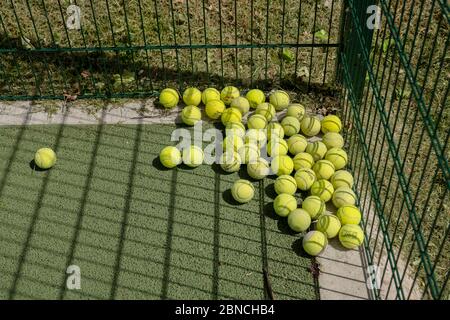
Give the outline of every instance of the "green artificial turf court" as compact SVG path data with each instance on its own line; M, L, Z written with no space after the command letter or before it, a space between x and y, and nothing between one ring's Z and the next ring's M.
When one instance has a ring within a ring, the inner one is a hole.
M82 126L49 125L43 126L0 127L0 299L263 299L268 297L263 274L263 265L268 267L270 284L275 299L317 299L317 287L309 269L312 261L301 253L299 236L289 232L285 220L277 219L272 211L273 191L270 178L256 183L256 196L249 204L238 205L232 201L229 189L233 182L240 177L246 177L246 173L225 174L216 166L203 165L193 170L183 166L173 170L162 168L158 159L159 150L170 143L170 134L176 127L172 125L116 125ZM58 164L49 171L34 171L31 161L35 151L42 146L51 146L58 154ZM81 271L81 290L66 290L66 267L77 264Z

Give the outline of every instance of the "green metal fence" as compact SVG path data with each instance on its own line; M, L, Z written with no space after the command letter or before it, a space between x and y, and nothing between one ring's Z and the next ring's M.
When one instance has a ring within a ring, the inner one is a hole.
M347 146L361 207L365 213L363 224L366 234L364 254L368 281L379 280L371 292L373 298L390 299L449 299L450 243L448 237L450 224L449 191L450 187L449 148L450 105L448 100L450 64L448 45L450 37L450 7L445 0L213 0L137 0L133 1L67 0L5 0L0 9L0 100L39 99L62 99L67 95L83 98L119 98L157 95L161 87L172 86L182 89L188 85L201 87L233 84L245 88L255 87L266 89L281 87L299 91L325 90L331 94L339 93L342 116L345 122ZM378 6L381 18L379 26L368 26L367 21L373 22L373 4Z

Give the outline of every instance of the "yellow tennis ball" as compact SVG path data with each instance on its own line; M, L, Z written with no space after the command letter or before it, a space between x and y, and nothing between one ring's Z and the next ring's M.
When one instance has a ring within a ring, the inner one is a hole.
M288 151L288 143L283 139L277 138L275 138L268 141L267 146L267 151L268 155L274 157L280 155L287 155Z
M333 163L337 171L338 170L344 168L346 165L348 160L348 156L346 152L342 149L338 148L331 148L333 149L328 150L326 154L325 155L325 159Z
M222 113L221 118L222 123L226 126L227 124L231 122L240 123L242 119L242 115L238 109L232 108L228 108Z
M354 181L353 177L351 173L345 170L338 170L331 176L330 181L335 189L344 186L351 188L353 187Z
M299 171L297 170L305 168L307 169L311 169L314 164L314 160L312 156L309 154L305 152L301 152L301 153L296 154L293 159L295 172L296 171Z
M347 225L342 226L340 231L339 234L339 238L340 242L345 248L350 249L355 249L363 244L364 240L364 232L359 225L349 224L345 224Z
M338 208L339 208L345 205L355 205L356 201L356 195L352 189L348 187L344 186L336 189L334 192L332 199L333 204Z
M209 118L214 119L218 119L225 110L225 104L220 100L210 100L212 101L208 101L205 107L205 112Z
M192 168L200 166L203 162L204 158L204 154L202 149L200 147L196 146L191 146L188 148L183 149L182 155L183 163Z
M327 149L335 148L343 148L344 144L344 140L342 136L338 133L333 132L329 132L325 134L324 134L322 138L322 142L326 145Z
M297 184L295 180L292 176L288 175L281 175L275 180L274 187L276 193L279 194L286 193L284 194L289 194L294 195L297 190Z
M322 201L327 202L332 198L334 191L334 189L332 185L329 181L322 179L320 180L315 181L311 187L311 195L318 196Z
M225 137L222 144L223 148L224 151L231 152L237 152L244 144L244 142L242 138L236 135L231 135Z
M264 159L259 157L256 161L252 162L247 165L247 171L248 175L254 179L259 180L260 180L264 178L269 175L270 171L269 163Z
M265 128L267 124L267 119L262 115L258 114L254 114L248 118L247 125L249 129L263 129Z
M279 155L274 157L271 163L271 167L274 174L278 176L285 175L289 175L292 173L293 169L293 162L291 158L289 156L285 155Z
M167 88L162 90L159 96L159 103L165 108L169 109L173 108L178 105L179 99L179 95L177 91L171 88Z
M213 88L206 88L202 93L202 101L205 106L209 101L217 100L220 100L220 93L217 89Z
M225 130L226 136L232 135L236 135L242 138L244 138L244 137L246 133L246 129L244 125L242 123L238 122L230 122L226 124Z
M300 121L302 120L305 114L305 107L302 105L297 103L295 104L291 104L288 106L286 116L291 116L296 118Z
M314 171L310 169L304 168L302 168L297 171L294 176L295 179L298 187L301 191L305 191L309 190L316 180L316 177Z
M181 118L183 122L187 125L193 126L196 123L201 120L201 110L197 107L193 105L189 105L185 107L184 107L181 113Z
M269 102L275 107L276 111L280 111L286 109L288 106L290 102L290 97L285 91L279 90L276 91L269 95Z
M276 122L272 122L267 125L267 136L268 140L270 140L274 137L277 137L282 139L284 136L284 130L280 124Z
M314 161L317 161L323 159L326 154L327 150L327 149L324 143L320 141L314 141L316 142L308 143L308 144L305 150L308 153L313 157Z
M303 232L307 230L310 226L311 224L311 220L310 216L305 210L301 209L296 209L292 211L291 211L288 216L288 224L291 229L296 232Z
M250 103L249 102L246 98L242 97L237 97L233 99L230 104L230 108L232 108L236 109L240 111L241 115L244 115L249 112L250 107Z
M265 145L267 137L263 129L251 129L246 132L245 137L245 143L254 144L259 148L261 148Z
M250 181L241 179L236 181L233 185L231 189L231 193L233 197L237 202L242 203L246 203L251 201L254 196L254 194L255 190L253 185Z
M260 151L256 144L250 144L246 143L244 146L238 149L238 154L240 155L242 163L245 164L256 162L260 155Z
M196 88L192 87L190 87L185 90L183 94L183 100L186 105L189 105L198 106L202 100L202 92Z
M48 148L40 148L35 154L34 161L37 166L42 169L49 169L55 165L57 158L55 153L52 149Z
M226 172L230 173L239 171L241 164L241 159L238 153L234 152L227 152L223 153L220 159L220 165L222 169Z
M281 124L284 130L285 135L290 137L298 133L300 129L300 123L298 119L294 117L290 116L286 116L281 122Z
M259 114L265 117L267 121L271 121L274 116L275 116L276 112L274 106L269 103L261 103L263 104L259 104L256 109L254 114Z
M258 89L251 89L246 95L246 97L248 100L250 104L250 107L254 109L255 108L260 104L264 102L266 98L264 92Z
M233 86L226 86L221 92L221 99L225 104L226 105L230 105L232 100L238 97L239 97L240 94L239 89Z
M334 164L329 161L325 160L320 160L315 163L313 167L313 171L315 172L317 179L323 179L328 180L334 174L335 170Z
M305 198L302 203L302 208L309 213L311 219L315 219L317 218L325 212L325 203L323 200L316 196L310 196L306 198Z
M361 212L360 211L356 206L352 205L346 205L342 206L338 209L336 214L340 221L342 225L351 224L357 225L361 222L362 216Z
M327 236L322 232L316 230L308 232L303 238L302 243L303 248L305 252L312 256L316 256L323 252L326 247L328 244Z
M305 151L308 143L307 139L303 136L299 134L294 134L287 140L289 151L292 155L296 155Z
M324 117L321 123L322 131L325 134L329 132L334 132L338 133L342 130L342 125L341 121L338 116L333 115L329 115L325 117Z
M319 217L316 224L316 230L320 231L327 235L328 240L329 239L333 238L338 235L339 231L341 227L341 224L337 216L330 214L324 214Z
M277 215L281 216L282 217L287 217L289 214L291 212L297 208L297 201L294 196L293 196L289 194L280 194L275 198L274 203L274 209Z
M320 119L314 116L304 116L301 122L301 130L306 136L311 137L316 135L320 132L321 126Z
M171 146L167 146L161 150L159 157L162 165L167 168L173 168L180 164L182 161L181 153L178 148Z

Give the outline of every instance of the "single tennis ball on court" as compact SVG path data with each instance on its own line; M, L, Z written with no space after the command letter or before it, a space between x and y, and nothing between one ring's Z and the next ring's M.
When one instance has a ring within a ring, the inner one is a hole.
M178 148L177 148L173 146L167 146L161 150L159 157L162 165L167 168L173 168L180 164L182 162L182 158L181 153Z
M337 216L330 214L322 214L318 219L316 225L316 230L320 231L327 235L328 240L337 236L341 227L341 224Z
M338 170L331 176L330 181L335 189L344 186L351 188L352 188L354 183L354 179L351 173L345 170Z
M323 200L316 196L310 196L306 198L305 198L302 203L302 208L309 213L311 219L315 219L317 218L325 212L325 203Z
M314 160L312 156L309 153L303 152L296 154L293 159L295 172L301 169L311 169L314 164Z
M300 121L302 120L305 114L305 107L302 105L297 103L295 104L291 104L288 106L286 116L291 116L296 118Z
M336 189L334 192L332 199L333 204L338 208L339 208L345 205L355 205L356 201L356 195L352 189L348 187L344 186Z
M296 134L300 131L300 123L298 119L294 117L290 116L286 116L281 122L281 126L283 127L285 135L290 137Z
M161 91L161 92L159 96L159 102L164 108L169 109L176 107L179 101L179 95L177 91L171 88L166 88Z
M277 138L275 138L268 141L267 146L267 151L268 155L274 157L280 155L287 155L288 151L288 143L283 139Z
M316 230L308 232L303 238L302 243L303 248L305 252L312 256L316 256L323 252L326 247L328 244L327 236L322 232Z
M267 125L267 136L268 140L270 140L275 137L281 138L281 140L284 136L284 130L280 124L276 122L272 122Z
M348 160L348 156L346 152L342 149L338 148L333 148L329 150L328 150L326 154L325 155L325 159L331 162L332 162L336 169L336 170L340 170L346 166Z
M246 133L246 129L244 125L244 124L236 122L237 123L232 122L228 122L225 128L226 137L227 136L232 135L236 135L242 138L244 138L244 137Z
M231 189L231 193L233 197L237 202L242 203L247 203L251 201L254 196L254 192L255 192L253 184L250 181L241 179L236 181L233 185Z
M189 105L185 107L184 107L181 113L181 118L183 122L187 125L192 126L196 123L201 120L201 110L197 107L193 105Z
M305 210L301 209L296 209L292 211L291 211L288 216L288 224L291 229L296 232L303 232L307 230L310 226L311 224L311 220L310 216Z
M226 108L224 103L220 100L212 100L208 102L207 103L205 107L205 112L209 118L214 119L214 120L220 118L222 114L225 110Z
M327 160L319 160L314 164L313 168L312 168L316 175L317 179L322 179L329 180L334 173L335 173L335 169L334 164Z
M340 231L339 232L339 238L340 242L345 248L350 249L355 249L363 244L364 240L364 233L360 226L358 225L351 224L347 224L343 226L342 226Z
M246 143L244 146L238 149L238 153L241 158L242 163L245 164L253 163L257 161L257 160L260 156L260 151L256 144L252 144Z
M262 115L258 114L254 114L248 118L247 123L247 127L250 129L263 129L265 128L267 124L267 119Z
M202 92L196 88L192 87L190 87L185 90L183 94L183 100L185 104L189 106L189 105L198 106L202 100Z
M244 115L249 112L250 107L250 103L249 102L246 98L240 96L233 99L230 104L230 108L232 108L236 109L240 111L241 115Z
M242 138L236 135L231 135L225 137L222 144L223 148L224 151L229 152L237 152L244 144L244 142Z
M289 214L291 212L297 208L297 201L294 196L287 194L280 194L275 198L274 203L274 209L277 215L281 216L282 217L287 217Z
M258 89L251 89L246 95L246 97L250 104L250 107L254 109L257 108L258 105L264 102L266 98L264 92Z
M338 116L333 115L329 115L325 117L324 117L321 123L322 132L325 134L329 132L334 132L338 133L342 130L342 125L341 121Z
M225 104L226 105L230 105L233 99L234 99L240 96L240 92L239 92L238 88L237 88L233 86L226 86L221 92L221 99Z
M57 160L56 154L55 153L52 149L48 148L40 148L35 154L34 161L37 166L42 169L49 169L54 166Z
M246 132L245 137L245 143L254 144L260 149L261 148L265 145L267 137L263 129L250 129Z
M202 93L202 101L205 106L209 101L217 100L220 100L220 93L217 89L213 88L206 88Z
M267 121L271 121L274 116L276 115L276 111L274 107L274 106L269 103L263 103L258 105L254 113L255 114L259 114L265 117Z
M317 161L323 159L328 151L324 143L320 141L314 141L316 142L308 143L308 144L305 150L308 153L313 157L314 161Z
M320 132L321 126L320 119L315 116L304 116L301 122L301 130L305 136L311 137L316 135Z
M289 151L294 156L305 151L308 143L307 139L303 136L299 134L294 134L287 140Z
M278 176L285 175L289 175L292 173L293 169L293 162L291 158L289 156L285 155L277 155L279 156L275 156L272 160L271 165L272 172Z
M200 147L196 146L191 146L188 148L183 149L182 155L183 163L192 168L200 166L203 162L204 158L204 154L202 149Z
M228 108L223 112L221 116L221 120L224 126L231 122L238 123L240 123L242 119L242 115L238 109L232 108Z
M259 158L255 161L251 162L247 165L247 171L248 175L254 179L259 180L263 179L264 178L269 175L270 171L269 163L265 159L261 158Z
M322 136L322 142L326 145L327 149L336 148L343 148L344 144L344 140L342 136L338 133L334 132L328 132Z
M289 94L282 90L278 90L270 94L269 98L269 102L275 107L276 111L280 111L285 109L289 106L290 100Z
M226 172L230 173L239 171L241 164L241 159L238 153L236 152L227 152L223 153L220 159L220 165L222 169Z
M360 211L356 206L352 205L346 205L342 206L338 209L336 214L340 221L342 225L351 224L357 225L361 222L362 216L361 212Z
M313 184L316 180L316 177L314 171L310 169L306 168L302 168L302 169L297 170L294 176L295 179L298 187L301 191L306 191L310 189Z
M332 198L334 191L334 189L332 185L329 181L322 179L320 180L315 181L311 187L311 195L318 196L322 201L327 202Z
M275 180L274 187L276 193L279 194L285 193L286 194L294 195L297 190L297 184L295 180L292 176L288 175L281 175Z

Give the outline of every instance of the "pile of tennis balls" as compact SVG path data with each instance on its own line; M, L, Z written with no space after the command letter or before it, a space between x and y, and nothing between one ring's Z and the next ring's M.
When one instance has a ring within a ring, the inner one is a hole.
M202 92L196 88L187 88L181 96L186 105L181 112L181 118L184 123L191 126L201 120L202 112L199 106L204 105L203 112L212 120L220 119L225 128L226 135L223 142L224 152L221 159L221 168L226 172L238 172L242 165L246 165L248 175L257 181L273 173L277 176L273 187L277 194L273 206L276 214L287 219L288 226L295 232L303 233L303 248L310 256L316 256L323 252L331 238L337 237L344 248L354 249L363 244L364 233L360 226L361 212L356 206L356 195L352 189L354 182L352 174L345 169L348 159L344 146L344 140L341 134L342 122L337 115L328 115L321 119L317 115L307 114L303 104L292 102L287 92L280 90L273 91L269 96L267 101L265 93L258 89L252 89L246 93L245 97L241 96L239 89L233 86L227 86L221 92L214 88L207 88ZM168 146L163 149L160 154L161 163L169 169L183 163L190 167L196 167L202 164L204 156L202 149L194 145L180 152L176 147ZM231 194L238 203L247 203L253 199L255 192L254 185L249 180L239 179L232 185ZM159 103L166 108L173 108L178 105L180 97L176 90L169 88L162 91L159 97ZM270 163L260 155L264 147L271 159ZM300 191L302 200L300 205L295 195ZM279 123L277 119L280 111L285 114ZM332 209L327 211L327 202Z

